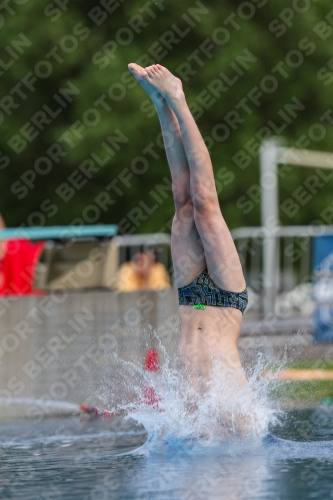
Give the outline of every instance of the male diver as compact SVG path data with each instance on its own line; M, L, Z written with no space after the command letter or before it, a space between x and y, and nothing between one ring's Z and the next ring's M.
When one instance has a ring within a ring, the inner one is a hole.
M172 179L172 187L175 206L175 214L172 225L171 246L175 279L178 289L181 331L180 344L180 355L187 374L200 394L211 381L215 361L220 364L235 388L241 390L246 387L247 382L240 359L237 344L242 322L242 317L248 301L245 281L239 257L229 230L220 209L209 152L186 102L181 81L166 68L158 64L143 68L131 62L128 68L152 100L159 118Z

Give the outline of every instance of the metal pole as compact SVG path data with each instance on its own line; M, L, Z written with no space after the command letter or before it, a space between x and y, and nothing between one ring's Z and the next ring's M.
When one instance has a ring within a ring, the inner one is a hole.
M276 244L276 229L279 225L278 196L278 181L277 177L278 151L278 146L274 140L264 142L260 149L260 174L261 196L261 222L264 234L263 243L263 310L265 315L272 313L274 314L275 301L278 288L276 269L278 265L277 258L278 258Z

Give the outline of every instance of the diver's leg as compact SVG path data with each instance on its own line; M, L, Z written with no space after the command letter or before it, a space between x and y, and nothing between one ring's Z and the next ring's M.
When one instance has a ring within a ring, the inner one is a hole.
M173 192L175 207L175 214L172 225L171 238L171 246L176 285L180 287L191 283L206 266L204 254L203 246L194 221L193 205L190 193L190 173L186 157L182 143L181 135L178 122L173 112L165 102L165 106L157 108L163 136L166 152L171 173Z
M239 257L229 230L220 210L211 161L209 153L193 117L187 105L180 80L173 75L165 68L159 65L155 65L146 68L149 82L160 92L176 115L180 128L184 148L190 172L190 191L193 204L193 213L196 226L204 247L205 257L209 273L216 285L224 289L238 292L245 289L245 282Z
M194 222L193 206L190 194L190 172L182 141L180 129L176 116L165 100L147 80L146 70L135 64L130 64L129 69L151 98L157 111L160 123L172 179L172 184L175 207L175 214L172 225L171 244L176 285L180 287L192 282L206 266L202 243Z

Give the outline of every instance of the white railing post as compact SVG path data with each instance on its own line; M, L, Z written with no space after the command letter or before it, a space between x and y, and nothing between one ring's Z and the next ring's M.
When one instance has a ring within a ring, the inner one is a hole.
M260 174L261 196L261 222L264 234L263 245L263 306L264 314L274 313L276 296L278 290L277 275L276 268L279 267L277 247L276 229L279 224L278 195L278 180L277 176L278 156L278 147L275 141L271 140L263 143L260 150Z

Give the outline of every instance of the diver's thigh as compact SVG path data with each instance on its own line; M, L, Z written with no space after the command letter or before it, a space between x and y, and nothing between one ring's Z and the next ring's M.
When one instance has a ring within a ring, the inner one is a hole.
M227 225L223 218L221 212L216 212L218 213L203 217L195 213L195 223L203 245L208 272L215 284L223 289L238 292L244 290L246 285L238 253Z
M176 212L172 225L171 242L171 247L174 271L174 276L177 287L182 287L192 282L206 266L205 256L204 252L203 245L194 222L193 213L187 213L183 211L183 213Z

